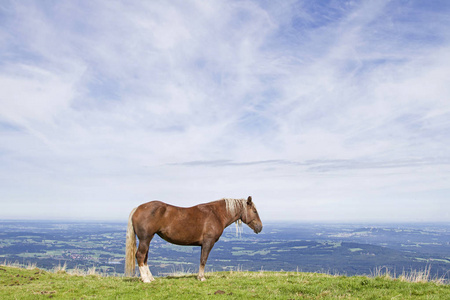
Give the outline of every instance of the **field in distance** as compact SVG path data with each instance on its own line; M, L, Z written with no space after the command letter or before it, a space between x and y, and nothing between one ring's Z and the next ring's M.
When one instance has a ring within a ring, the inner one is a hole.
M244 226L244 233L237 238L234 225L227 228L218 243L214 247L207 262L207 271L228 271L238 269L252 271L296 271L351 275L372 274L376 268L385 267L393 274L399 275L404 272L429 270L431 278L444 278L448 280L450 275L450 226L446 224L388 224L378 225L334 224L265 223L263 231L257 235ZM34 264L40 268L50 269L66 264L68 269L78 268L86 270L93 267L98 271L110 275L123 273L126 223L0 221L0 262L17 262L21 264ZM152 273L157 276L163 276L177 271L195 273L198 269L200 248L172 245L155 236L150 246L149 261Z

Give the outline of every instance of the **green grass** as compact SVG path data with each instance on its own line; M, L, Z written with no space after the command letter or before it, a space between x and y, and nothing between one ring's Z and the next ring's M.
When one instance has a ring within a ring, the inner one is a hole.
M39 299L43 298L68 299L155 299L162 298L195 299L211 298L218 299L356 299L450 299L450 286L433 282L413 283L387 277L378 277L374 278L360 277L333 276L324 274L293 272L220 272L207 274L207 281L201 282L196 279L196 275L157 278L154 282L147 284L141 282L138 278L120 277L102 277L95 275L71 275L63 271L53 273L34 268L25 269L16 267L0 266L0 299Z

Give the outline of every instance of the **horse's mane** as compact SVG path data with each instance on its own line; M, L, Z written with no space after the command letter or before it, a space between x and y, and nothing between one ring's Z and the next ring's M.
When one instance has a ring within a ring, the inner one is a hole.
M242 210L246 212L247 206L246 207L247 201L247 199L243 198L239 199L226 198L222 199L225 201L226 207L227 212L231 214L231 215L235 215L237 212Z
M238 211L243 210L246 214L247 212L247 199L243 198L239 199L225 198L221 200L225 200L226 207L226 211L231 215L235 215ZM235 225L236 223L236 237L240 237L238 236L242 234L242 222L239 218L239 220L236 220Z

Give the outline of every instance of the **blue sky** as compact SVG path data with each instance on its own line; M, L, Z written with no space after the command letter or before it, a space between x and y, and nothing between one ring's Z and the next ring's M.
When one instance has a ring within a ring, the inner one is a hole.
M371 222L412 221L450 221L450 3L446 1L130 1L1 1L0 13L0 219L79 219L126 220L130 210L141 203L157 199L181 206L189 206L226 197L240 198L252 195L263 220Z

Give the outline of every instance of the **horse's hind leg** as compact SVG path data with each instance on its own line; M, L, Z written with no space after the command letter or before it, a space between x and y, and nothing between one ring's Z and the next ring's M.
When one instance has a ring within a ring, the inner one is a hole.
M136 256L141 277L143 282L150 282L154 280L154 279L150 271L147 263L148 259L148 254L149 246L150 242L153 237L153 235L149 237L147 237L144 239L139 239L139 246L137 250Z
M144 264L145 270L147 273L147 275L150 280L150 281L154 281L155 280L153 276L152 275L151 271L149 270L148 263L148 249L144 260ZM153 237L152 235L150 238L150 241ZM150 244L150 242L148 243Z

